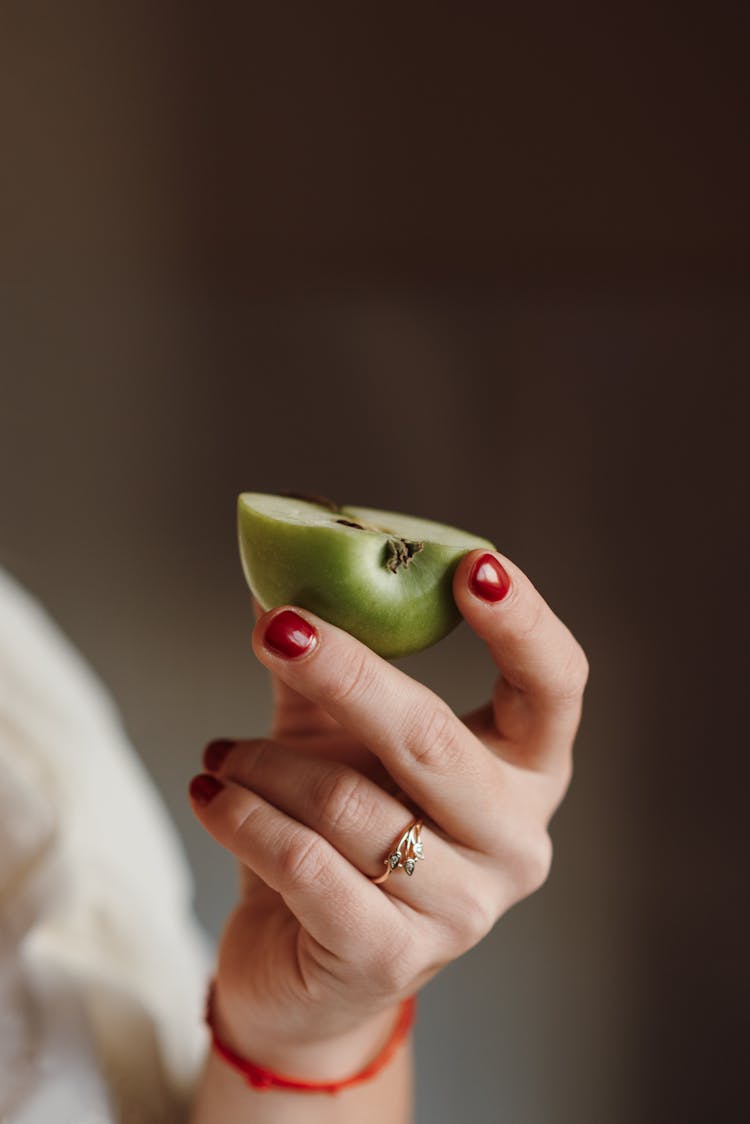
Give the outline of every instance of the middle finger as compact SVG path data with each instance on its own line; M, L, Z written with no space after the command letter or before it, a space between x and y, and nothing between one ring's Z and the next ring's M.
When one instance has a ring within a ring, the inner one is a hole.
M424 915L460 918L468 908L476 909L477 888L487 908L491 910L498 895L498 864L444 837L435 825L350 766L311 755L272 740L258 739L235 742L219 762L207 752L203 766L220 774L222 778L244 786L322 836L369 879L385 874L385 861L404 832L417 819L423 820L422 840L425 859L417 859L411 877L402 869L392 870L383 886L389 895ZM463 900L462 894L471 892L471 903Z

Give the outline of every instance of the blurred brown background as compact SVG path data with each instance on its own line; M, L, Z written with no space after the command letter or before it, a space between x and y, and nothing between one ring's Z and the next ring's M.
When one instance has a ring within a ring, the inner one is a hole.
M232 864L193 822L184 792L209 736L263 732L270 711L267 683L250 650L251 609L235 553L234 506L237 491L304 488L348 501L423 514L486 534L521 565L587 649L592 667L573 789L552 827L557 856L550 883L424 992L417 1035L419 1124L507 1120L515 1124L737 1121L748 1111L743 1043L749 996L746 891L747 747L739 710L746 697L750 174L748 159L747 6L492 6L40 4L2 5L2 136L0 561L38 594L109 685L182 833L196 874L198 914L217 933L235 888ZM402 666L441 692L458 711L480 703L493 682L490 662L466 628Z

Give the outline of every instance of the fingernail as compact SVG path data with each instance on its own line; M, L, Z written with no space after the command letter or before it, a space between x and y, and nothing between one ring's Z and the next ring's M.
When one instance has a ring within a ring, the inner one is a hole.
M215 772L219 770L229 752L236 742L230 739L214 739L205 748L203 752L203 767L209 772Z
M274 617L266 630L264 640L266 645L275 652L287 658L296 658L312 648L317 641L317 634L315 629L297 613L291 610L284 610Z
M200 806L206 806L224 787L223 783L213 776L206 774L199 774L191 780L189 788L190 795L194 802Z
M500 562L491 554L484 554L478 558L472 569L469 580L470 587L473 593L484 600L491 602L499 602L506 596L510 588L510 578Z

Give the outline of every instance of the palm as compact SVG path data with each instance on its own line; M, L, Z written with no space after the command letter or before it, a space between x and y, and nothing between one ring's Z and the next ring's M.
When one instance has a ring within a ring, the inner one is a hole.
M220 944L218 972L232 993L260 1015L294 999L298 1002L305 999L305 985L324 952L314 939L305 931L280 894L271 888L246 866L240 866L240 901L228 920ZM275 708L271 736L290 747L351 765L393 792L396 787L379 760L326 714L274 680Z
M221 941L218 970L228 989L260 1017L275 1011L280 1003L293 1010L292 998L302 1010L309 996L305 990L324 960L331 963L325 951L301 925L280 894L272 889L246 866L240 866L241 899L230 916ZM272 676L274 707L271 738L295 749L350 765L391 793L398 791L398 787L379 759L346 731L326 712ZM463 719L478 734L488 718L488 708L484 707ZM402 793L400 799L410 803Z

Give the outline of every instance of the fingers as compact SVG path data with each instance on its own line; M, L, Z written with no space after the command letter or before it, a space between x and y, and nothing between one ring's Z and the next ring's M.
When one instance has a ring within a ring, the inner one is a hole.
M323 837L369 879L384 875L386 860L408 827L420 816L360 772L346 764L327 760L268 739L242 740L217 756L209 746L204 757L204 767L224 780L244 785ZM403 901L408 908L435 918L447 912L447 923L460 906L461 891L467 880L468 868L477 856L443 837L428 823L422 830L425 859L417 859L411 876L401 869L393 871L386 880L388 894ZM487 899L495 900L488 887Z
M501 554L474 550L462 559L454 574L454 596L458 606L471 628L484 640L500 672L493 694L491 713L496 731L514 747L518 762L541 769L564 769L570 756L573 741L580 719L583 693L588 675L588 663L582 648L562 621L556 616L521 570Z
M302 737L311 736L336 729L338 724L323 708L307 699L288 685L276 675L272 675L273 715L271 725L271 735L280 738L293 736Z
M352 933L360 932L359 941L397 950L399 931L407 938L404 947L414 954L421 970L465 952L484 937L507 907L540 887L548 875L551 856L549 836L527 811L516 809L505 818L505 833L492 854L475 853L442 836L432 825L425 825L421 835L423 857L416 858L412 875L396 868L379 887L370 880L385 870L383 863L398 841L405 859L404 834L413 822L412 812L351 767L321 759L268 739L235 742L218 756L209 746L203 764L213 772L196 777L190 786L195 812L214 837L283 897L300 922L322 946L350 960L362 951ZM389 908L379 913L371 891L388 898Z
M306 611L281 608L266 615L256 625L252 642L258 658L287 684L324 709L356 739L361 741L377 756L400 787L448 836L477 850L492 849L497 812L505 782L500 761L465 726L440 697L380 657L350 635Z
M362 932L398 933L404 922L393 902L349 863L325 839L241 785L202 773L192 781L190 791L196 815L212 836L241 862L255 871L266 884L279 893L302 926L325 948L343 958L355 960Z

